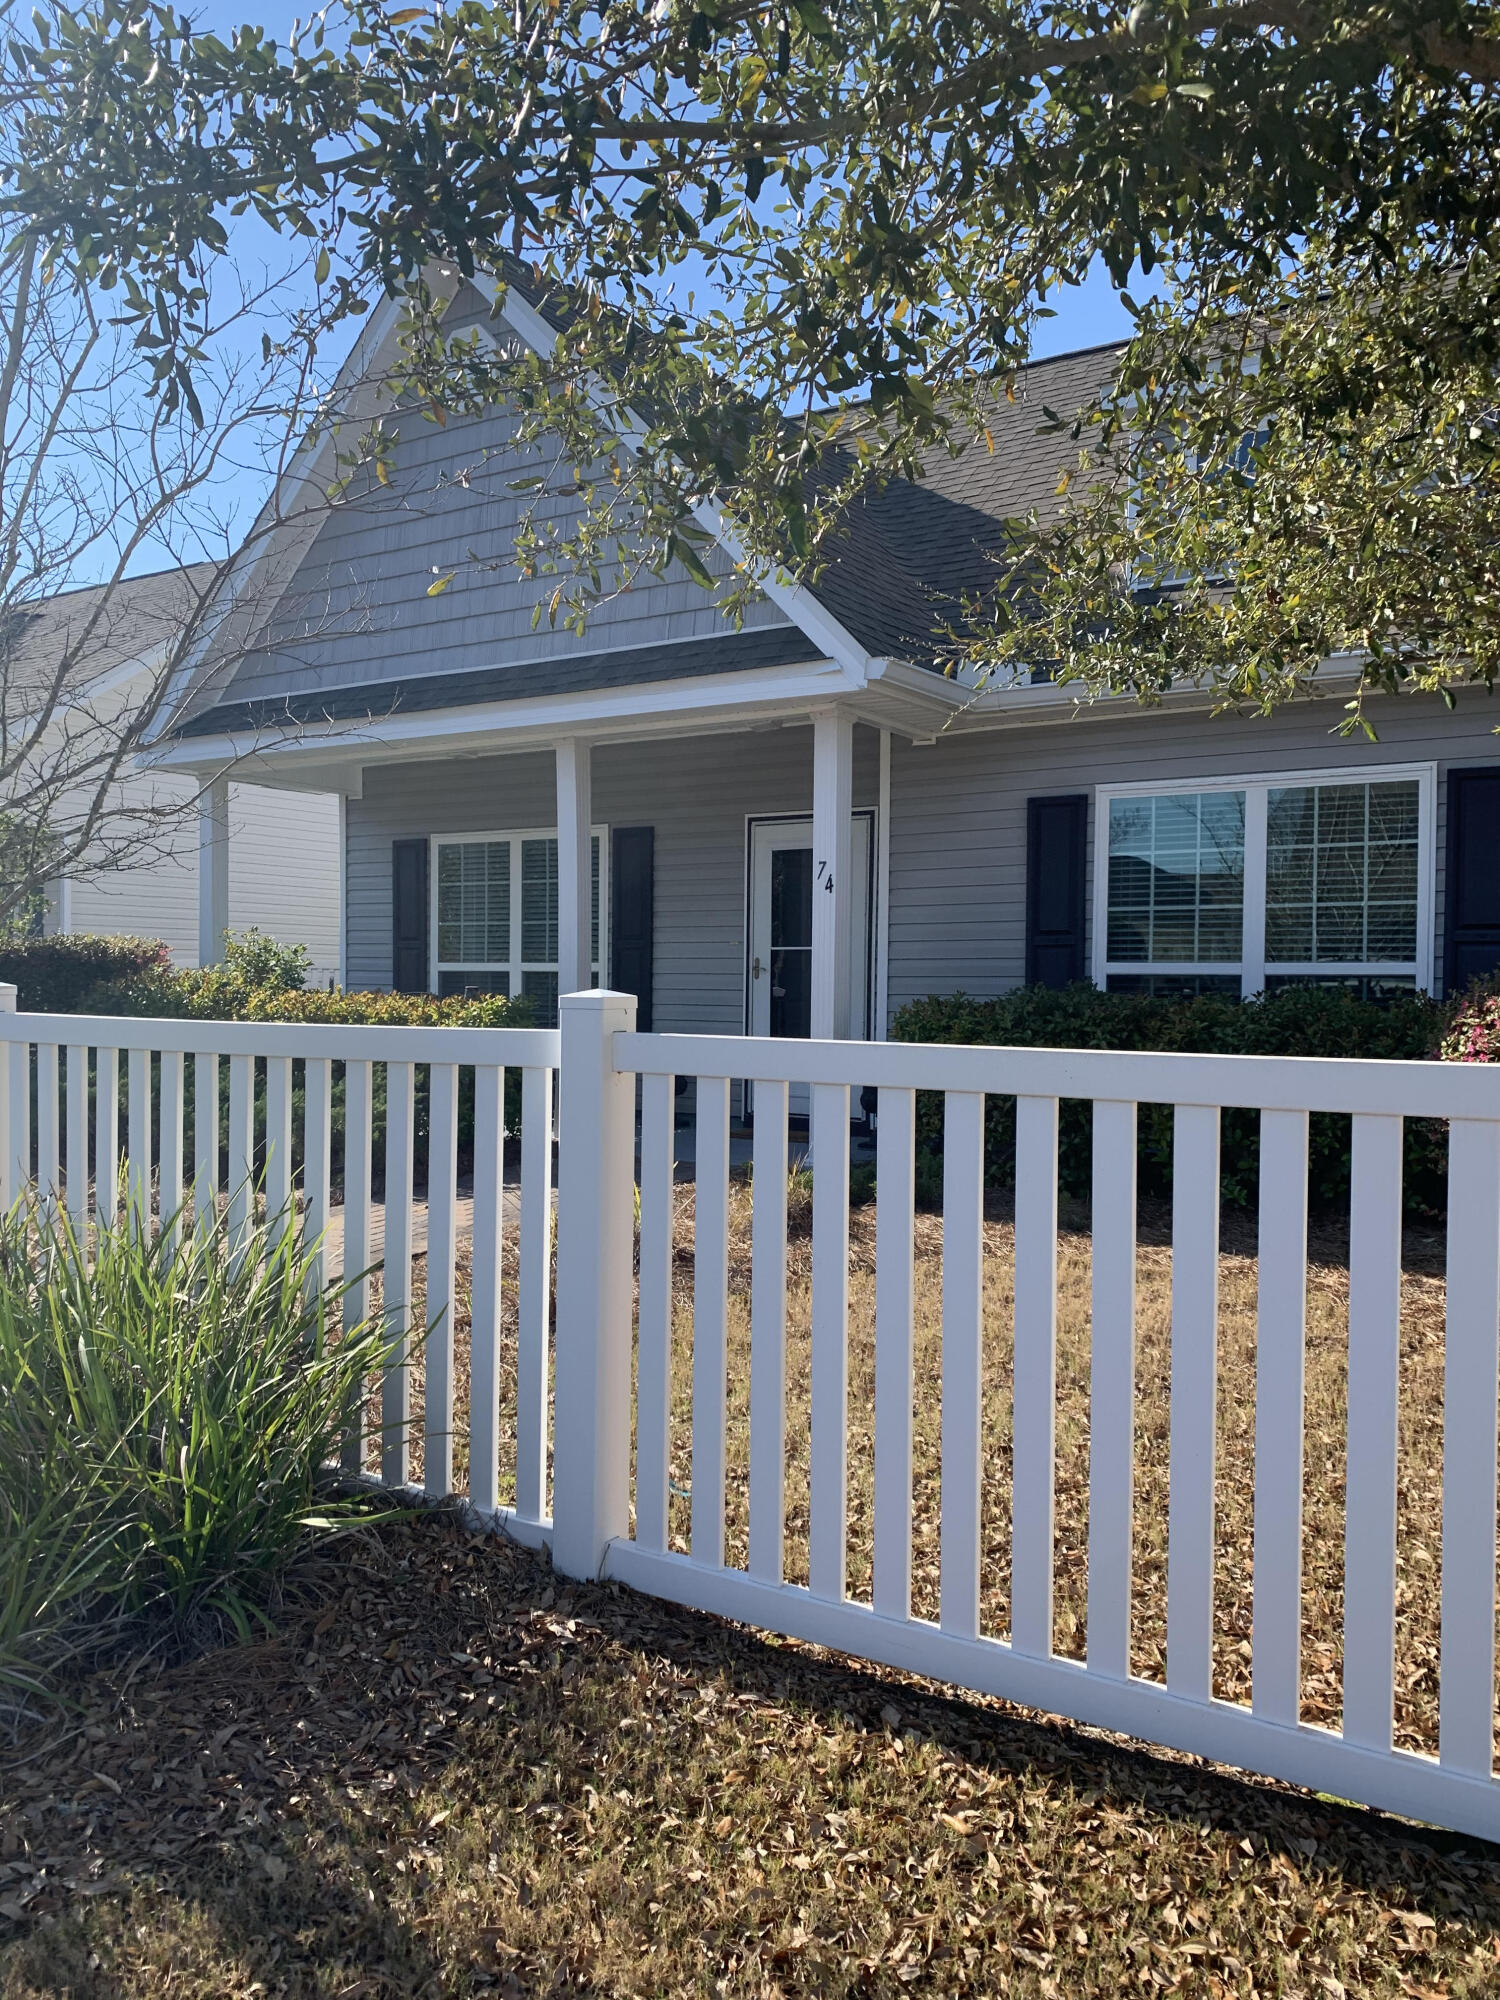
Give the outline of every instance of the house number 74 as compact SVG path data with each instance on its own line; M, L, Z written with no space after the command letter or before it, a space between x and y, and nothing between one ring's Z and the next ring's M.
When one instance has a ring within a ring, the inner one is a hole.
M834 888L834 878L831 868L826 860L820 860L817 864L817 873L822 887L825 892L832 893Z

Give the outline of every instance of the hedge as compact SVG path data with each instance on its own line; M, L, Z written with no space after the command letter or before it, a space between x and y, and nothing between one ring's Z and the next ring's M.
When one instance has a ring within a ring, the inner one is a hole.
M1363 1001L1347 988L1289 987L1249 1002L1216 995L1177 999L1105 992L1079 983L1059 991L1030 986L990 1000L959 994L910 1002L893 1018L892 1039L914 1042L1341 1058L1431 1059L1439 1053L1452 1011L1419 993L1380 1002ZM1432 1218L1444 1210L1447 1134L1440 1120L1406 1123L1404 1192L1408 1214ZM1315 1208L1334 1209L1348 1200L1351 1127L1348 1117L1318 1114L1310 1122L1310 1197ZM1221 1126L1222 1190L1226 1204L1251 1206L1258 1190L1258 1113L1226 1109ZM1069 1198L1087 1199L1091 1180L1091 1107L1083 1100L1065 1100L1060 1108L1059 1151L1060 1189ZM1172 1176L1172 1115L1170 1106L1141 1105L1139 1113L1139 1185L1145 1196L1169 1196ZM1014 1185L1015 1099L992 1096L987 1102L984 1165L986 1186L1003 1189ZM941 1200L942 1099L925 1092L918 1097L918 1195L929 1204Z
M0 943L0 981L16 984L21 1011L85 1012L84 1000L105 982L128 982L170 974L169 948L163 941L136 937L101 937L63 934L17 942Z

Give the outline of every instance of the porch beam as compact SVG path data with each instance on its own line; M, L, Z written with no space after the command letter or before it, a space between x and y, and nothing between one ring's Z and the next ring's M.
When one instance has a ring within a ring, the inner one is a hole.
M813 893L811 991L811 1034L815 1039L848 1037L851 1028L850 960L851 956L852 886L851 833L853 717L845 707L831 707L814 710Z
M563 737L555 745L557 804L559 896L558 901L558 961L560 994L587 991L591 986L592 873L591 746L585 738Z
M223 961L229 925L229 779L222 775L211 779L198 796L199 855L198 860L198 960L202 967Z

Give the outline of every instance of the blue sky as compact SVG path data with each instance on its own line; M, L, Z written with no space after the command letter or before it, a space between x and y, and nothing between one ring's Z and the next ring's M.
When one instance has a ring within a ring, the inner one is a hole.
M1048 300L1055 316L1038 322L1033 352L1040 358L1121 338L1130 330L1130 319L1102 267L1097 266L1083 286L1067 289ZM265 494L266 482L257 467L241 463L216 490L216 500L247 530ZM247 276L258 265L285 270L291 248L257 223L239 223L235 245L236 261ZM246 19L246 10L222 0L209 0L194 12L199 28L226 34ZM297 10L291 6L271 6L257 11L261 24L280 39L285 36ZM157 567L162 558L142 551L141 569ZM329 363L336 364L341 355L329 354Z

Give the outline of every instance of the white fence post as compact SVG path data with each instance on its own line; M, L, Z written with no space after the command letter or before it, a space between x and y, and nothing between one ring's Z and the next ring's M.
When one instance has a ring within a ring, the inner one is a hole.
M637 1000L630 995L603 990L565 995L560 1002L561 1049L557 1240L557 1310L555 1335L554 1564L565 1576L597 1577L608 1543L628 1533L632 1330L632 1244L634 1213L634 1075L615 1072L613 1035L634 1030Z

